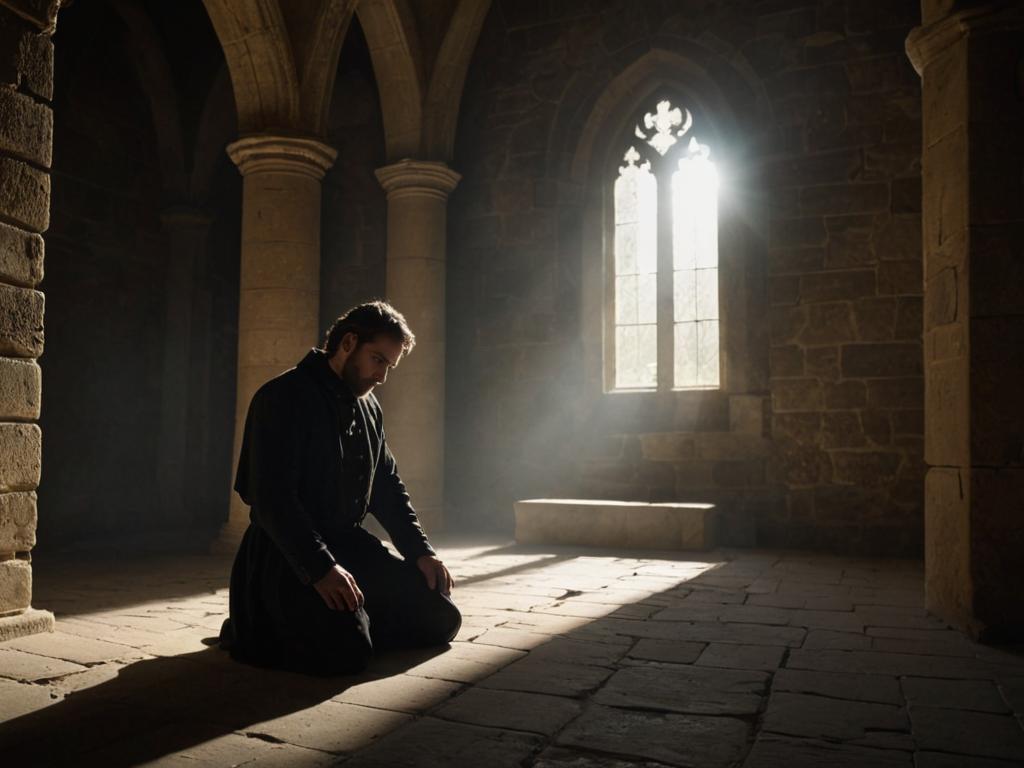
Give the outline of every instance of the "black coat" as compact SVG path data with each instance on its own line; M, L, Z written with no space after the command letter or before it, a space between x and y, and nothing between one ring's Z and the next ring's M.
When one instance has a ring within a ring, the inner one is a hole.
M250 522L267 534L301 582L308 585L320 579L336 562L331 548L349 540L368 512L379 520L404 558L414 562L419 555L435 554L422 530L385 439L381 407L373 394L357 399L330 367L325 352L313 349L298 365L264 384L253 397L246 419L235 489L251 509ZM343 456L347 445L354 455Z

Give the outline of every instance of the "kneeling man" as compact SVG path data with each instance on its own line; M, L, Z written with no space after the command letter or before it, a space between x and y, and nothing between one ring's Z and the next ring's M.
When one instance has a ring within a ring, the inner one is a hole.
M221 631L221 643L238 660L317 674L340 674L365 669L374 649L436 645L449 642L461 626L461 614L450 598L453 580L423 532L385 439L381 407L372 392L416 342L402 315L384 301L358 305L337 320L328 331L323 350L313 348L296 366L261 386L252 399L246 420L235 489L250 508L250 522L233 565L230 587L230 616ZM403 559L396 558L360 524L369 512L382 523Z

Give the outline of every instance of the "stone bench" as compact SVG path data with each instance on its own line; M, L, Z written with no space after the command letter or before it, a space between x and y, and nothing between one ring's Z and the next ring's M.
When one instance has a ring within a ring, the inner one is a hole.
M515 502L516 542L524 544L557 544L608 547L677 550L703 550L715 547L716 510L713 504L699 503L654 503L564 499L533 499Z

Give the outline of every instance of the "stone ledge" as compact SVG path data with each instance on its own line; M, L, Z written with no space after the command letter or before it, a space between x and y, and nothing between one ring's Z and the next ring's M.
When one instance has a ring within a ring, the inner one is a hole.
M565 499L534 499L515 502L516 542L523 544L554 544L670 550L709 549L715 547L716 510L713 504L655 503Z
M54 614L49 611L30 608L24 612L13 616L0 617L0 643L29 635L54 631Z

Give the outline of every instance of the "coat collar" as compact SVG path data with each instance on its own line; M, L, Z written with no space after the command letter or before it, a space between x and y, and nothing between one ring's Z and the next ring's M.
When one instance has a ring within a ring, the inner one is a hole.
M329 365L327 353L323 350L313 347L298 364L297 368L309 374L341 402L347 404L355 404L355 396L347 385L334 371Z

